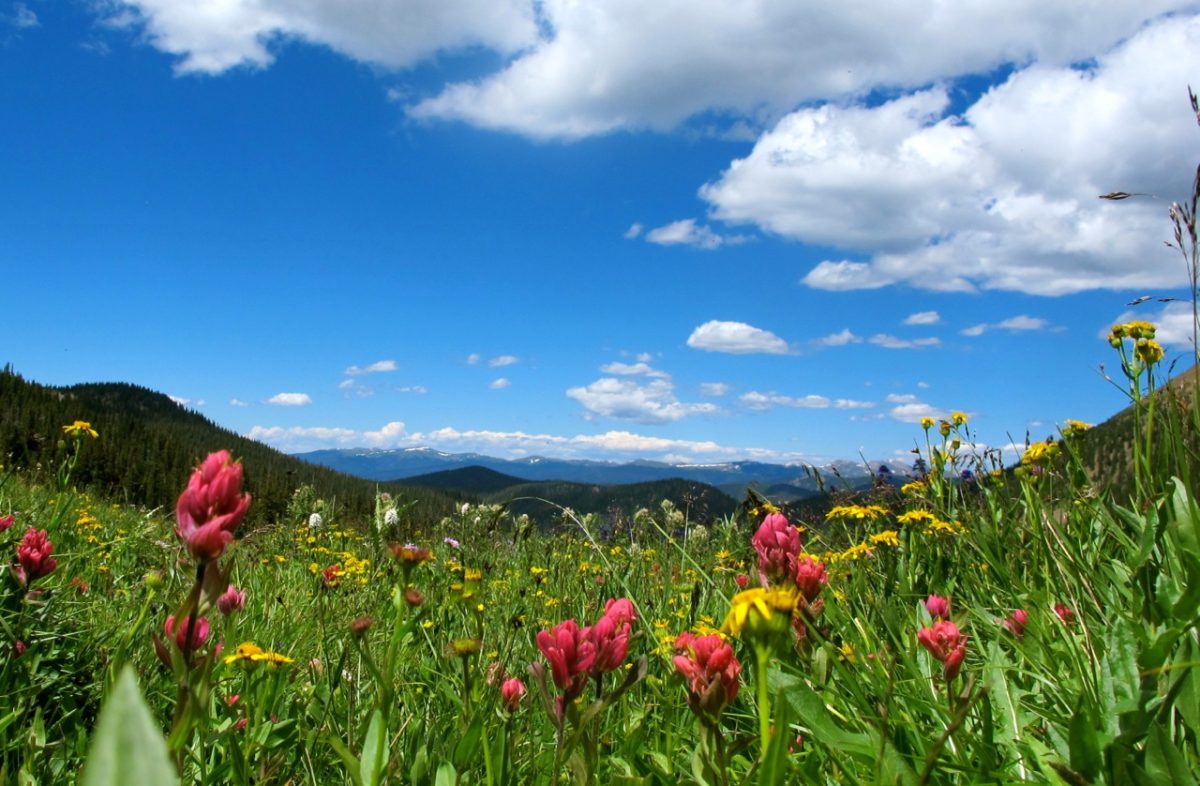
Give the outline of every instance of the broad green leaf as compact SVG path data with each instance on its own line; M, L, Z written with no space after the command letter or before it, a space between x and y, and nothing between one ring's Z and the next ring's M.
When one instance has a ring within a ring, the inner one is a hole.
M131 783L140 786L166 786L180 783L170 759L163 735L143 699L131 666L126 666L100 712L81 782L83 786L124 786Z
M1145 755L1145 769L1152 783L1177 786L1189 786L1196 783L1197 779L1188 766L1185 758L1159 724L1155 724L1150 730L1147 741Z
M443 762L438 768L435 778L435 786L454 786L457 778L457 773L453 765L448 762Z
M360 773L363 786L377 786L379 782L388 759L387 732L381 711L376 707L371 716L363 746L360 764Z
M483 728L483 713L478 713L472 719L455 746L452 757L452 761L456 768L462 770L467 769L474 758L478 749Z
M1102 752L1103 748L1098 730L1094 711L1085 696L1081 696L1070 722L1068 743L1070 752L1070 765L1072 769L1081 774L1090 781L1094 781L1102 766Z

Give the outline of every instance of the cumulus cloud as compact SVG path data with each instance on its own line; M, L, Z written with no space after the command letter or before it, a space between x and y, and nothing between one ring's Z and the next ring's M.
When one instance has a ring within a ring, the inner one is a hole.
M269 445L285 452L300 452L330 447L350 447L358 444L364 439L359 433L351 429L331 427L288 427L255 425L244 435L249 438Z
M251 405L249 403L244 401L237 398L233 398L229 400L229 406L240 407L248 407Z
M730 385L726 383L701 383L699 389L701 394L710 397L724 397L730 392Z
M713 403L683 403L676 398L674 385L668 379L656 378L643 385L630 378L603 377L584 387L577 387L567 390L566 395L578 401L589 414L650 424L658 424L676 421L691 415L712 413L719 410Z
M493 368L502 367L513 365L519 362L519 358L513 355L500 355L489 360L488 365Z
M844 102L809 107L787 114L758 139L753 150L700 190L714 219L755 226L784 238L843 249L868 257L827 258L805 275L806 285L827 290L873 289L900 283L934 291L1008 290L1055 296L1084 290L1167 287L1184 284L1183 269L1159 241L1169 232L1159 202L1130 200L1116 204L1096 197L1117 189L1171 196L1189 192L1189 162L1170 151L1188 150L1195 137L1194 121L1180 90L1200 67L1200 16L1157 19L1111 48L1099 47L1085 67L1042 60L1019 69L957 116L950 114L950 95L946 87L927 88L874 106Z
M406 0L403 4L386 0L226 0L216 3L182 3L175 0L120 0L96 5L109 12L107 23L137 29L158 49L177 56L176 72L215 74L238 66L265 67L272 63L283 42L300 41L329 48L360 61L391 68L408 67L443 50L464 49L481 46L506 55L527 48L537 40L537 22L534 6L527 0Z
M774 333L741 322L712 320L697 327L688 338L687 343L690 347L707 351L734 354L752 354L756 353L783 354L788 353L788 344Z
M280 406L304 406L312 404L312 399L307 393L279 393L266 400L268 404Z
M942 343L938 337L927 337L911 339L903 339L889 334L879 333L870 337L867 341L871 344L889 349L913 349L938 346Z
M997 323L983 323L968 327L960 331L962 335L972 337L979 336L990 330L1003 330L1013 332L1049 330L1049 323L1045 319L1032 317L1025 315L1019 315L1001 321Z
M940 314L936 311L925 311L911 314L903 320L903 325L931 325L940 323Z
M577 138L625 129L670 129L707 110L728 121L722 129L727 136L751 133L762 118L776 116L800 104L834 96L860 95L879 85L911 89L963 73L985 73L1005 63L1038 61L1058 65L1080 61L1121 40L1153 16L1188 4L1158 0L1090 5L1085 15L1070 5L1021 0L1001 4L917 2L900 5L880 0L856 4L760 3L749 13L745 5L717 0L615 0L601 3L547 2L538 4L541 35L495 74L447 86L440 94L416 102L409 110L413 117L461 121L538 138ZM698 127L712 124L714 115L706 115Z
M404 422L393 421L386 424L380 429L376 431L367 431L362 433L363 444L370 447L395 447L404 443L406 434Z
M493 390L501 390L510 386L511 382L507 378L501 377L494 380L489 384L489 388Z
M917 401L907 403L898 404L889 410L889 415L896 420L907 423L918 423L927 416L935 419L945 419L949 416L946 411L925 403Z
M861 343L864 339L854 334L849 328L845 328L839 332L814 340L815 345L826 347L837 347L852 344Z
M649 242L660 245L685 245L704 250L713 250L725 245L737 245L746 242L748 238L742 235L721 235L707 226L697 224L695 219L682 219L646 232L645 239Z
M649 366L647 362L641 361L634 364L628 364L620 362L612 362L600 367L600 371L607 374L626 375L643 375L648 377L661 378L668 378L670 375L665 372Z
M390 360L381 360L364 367L355 366L351 366L345 369L344 373L350 376L354 376L373 373L388 372L396 371L398 367L396 361Z

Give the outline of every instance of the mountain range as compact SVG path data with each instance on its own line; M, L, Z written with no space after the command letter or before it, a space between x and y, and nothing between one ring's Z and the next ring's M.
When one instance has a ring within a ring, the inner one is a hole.
M882 467L899 479L907 476L908 467L874 461L862 463L839 461L820 466L745 461L720 463L684 464L648 461L614 462L533 457L506 459L474 453L448 453L425 447L398 449L373 449L361 448L321 450L295 454L296 458L354 476L381 481L403 481L422 486L419 476L472 467L480 467L526 482L554 481L603 485L631 484L674 479L679 479L712 485L734 498L742 498L747 487L753 487L772 498L782 501L810 498L835 489L858 490L869 488Z

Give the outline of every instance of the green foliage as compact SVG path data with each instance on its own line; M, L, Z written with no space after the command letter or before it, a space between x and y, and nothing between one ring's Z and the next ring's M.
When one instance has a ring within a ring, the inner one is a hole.
M170 761L162 734L140 693L135 676L129 667L122 672L101 711L90 749L82 781L82 786L123 786L130 783L145 786L172 786L180 781Z

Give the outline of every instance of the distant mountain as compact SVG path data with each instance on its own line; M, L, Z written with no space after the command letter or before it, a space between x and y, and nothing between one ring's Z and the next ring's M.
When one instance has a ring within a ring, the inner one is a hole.
M833 490L862 490L870 487L874 476L883 465L879 462L862 463L841 461L822 466L785 465L748 461L739 462L674 464L649 461L637 461L625 463L533 457L509 460L472 453L455 454L420 447L403 449L355 449L323 450L297 454L296 458L372 480L407 480L418 476L466 467L479 467L530 481L557 481L607 485L641 483L660 480L681 479L710 485L735 498L740 498L747 487L771 488L780 501L809 498ZM905 476L905 467L889 466L898 479Z
M335 502L348 525L374 513L376 487L403 498L421 500L412 513L419 522L436 521L456 508L457 498L445 492L368 481L305 462L220 427L194 411L187 410L162 393L126 383L96 383L54 388L26 380L7 367L0 371L0 461L4 466L52 477L71 442L63 442L63 426L77 420L88 421L100 433L98 439L84 438L73 479L77 484L122 501L170 510L196 465L211 451L228 448L244 467L247 490L254 496L248 517L251 525L282 520L295 488L310 483L319 497Z
M483 466L474 465L406 478L403 483L413 486L449 490L480 497L487 503L503 503L515 516L524 513L545 523L558 514L558 506L569 508L580 513L603 513L618 509L630 516L640 507L656 508L664 499L672 501L678 508L688 510L694 520L707 520L716 516L730 515L737 507L738 500L710 485L677 478L629 484L594 484L553 480L531 481L500 473Z

